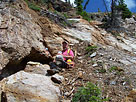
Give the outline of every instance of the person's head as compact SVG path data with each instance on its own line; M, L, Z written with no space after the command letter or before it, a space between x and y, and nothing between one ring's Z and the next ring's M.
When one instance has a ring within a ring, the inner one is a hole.
M63 41L62 43L63 49L68 49L68 42L67 41Z

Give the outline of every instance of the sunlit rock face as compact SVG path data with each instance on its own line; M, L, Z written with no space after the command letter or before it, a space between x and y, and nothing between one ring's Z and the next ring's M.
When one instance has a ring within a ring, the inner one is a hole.
M3 101L7 100L5 101L7 102L59 102L60 91L58 87L53 85L53 83L50 78L50 77L38 74L32 74L22 71L21 71L17 73L12 75L9 77L2 80L1 83L2 93L4 93L3 95L5 98L6 99L2 98Z
M17 64L21 62L22 60L23 59L31 53L32 55L36 53L38 53L37 54L37 59L39 55L42 59L46 60L48 56L46 55L42 55L42 58L41 55L37 52L41 52L45 49L45 45L43 43L43 37L41 33L41 29L34 21L31 15L26 10L22 9L24 7L22 6L27 7L25 3L21 3L21 2L25 2L21 0L21 1L16 2L16 5L12 5L15 7L9 6L8 6L5 4L2 5L5 6L1 9L0 10L1 14L0 12L0 67L1 69L6 66L9 62L15 64ZM36 56L35 58L32 59L36 59Z

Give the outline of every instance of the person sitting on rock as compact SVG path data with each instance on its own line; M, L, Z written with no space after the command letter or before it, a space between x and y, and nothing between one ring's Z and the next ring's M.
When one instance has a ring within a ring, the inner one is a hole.
M66 41L62 42L63 48L63 50L58 52L58 54L56 56L54 61L49 63L51 69L46 71L50 74L54 74L58 72L63 68L70 68L74 67L74 60L73 62L74 58L74 54L72 50L70 49L69 48L68 43L68 42Z
M69 47L69 45L67 41L65 41L62 43L63 47L62 54L65 62L68 64L68 67L74 67L74 60L73 62L74 58L74 53L73 52Z

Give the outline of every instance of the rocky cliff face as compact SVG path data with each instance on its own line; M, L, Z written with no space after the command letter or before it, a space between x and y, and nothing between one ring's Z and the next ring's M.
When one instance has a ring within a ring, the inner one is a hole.
M32 15L27 12L28 7L26 5L25 3L21 3L25 1L19 1L15 3L17 4L16 5L12 5L3 3L0 5L3 6L0 10L1 13L0 18L0 68L3 69L8 64L17 65L21 63L24 60L25 63L25 60L42 60L46 61L42 63L48 63L49 56L41 53L44 51L46 46L45 42L41 33L41 29L39 25L37 25L35 21L33 19ZM26 7L25 9L22 8Z
M56 25L51 23L48 19L43 17L39 17L34 11L29 9L26 3L22 0L19 0L13 3L3 2L0 5L0 63L1 75L1 79L3 79L1 82L1 98L2 96L1 101L13 102L17 102L17 101L21 102L25 101L26 102L58 102L60 94L58 87L53 84L49 76L44 76L48 73L42 68L46 69L46 65L41 67L35 67L36 68L41 68L40 74L36 72L39 70L36 70L35 74L32 74L30 70L30 66L26 66L27 62L30 61L36 61L44 64L48 64L52 59L52 55L58 51L59 47L61 50L61 45L60 45L63 40L62 38L56 36L54 32L58 32L60 28ZM46 47L48 47L52 54L48 54L44 53ZM22 70L23 69L28 72L19 72L18 71ZM17 73L12 76L8 77L10 75L14 73L17 72ZM7 77L9 78L4 79L2 78ZM32 70L34 70L34 66L33 66ZM47 67L48 70L50 68L48 67ZM31 83L26 83L29 82Z
M126 80L124 81L128 74L129 73L135 75L136 71L135 69L136 57L135 58L136 50L136 42L135 38L128 37L126 33L120 33L120 36L116 37L106 31L98 26L102 24L102 22L94 21L88 23L88 22L82 19L77 18L67 19L72 22L73 26L64 28L50 21L47 17L38 15L37 13L29 9L26 3L22 0L17 0L13 3L8 3L2 2L0 5L0 59L1 79L4 79L0 82L1 90L1 101L4 102L52 102L58 102L60 99L60 91L57 83L57 87L51 80L51 76L47 76L47 69L51 69L47 64L51 61L53 56L60 50L62 50L61 44L64 39L68 40L73 48L75 52L77 65L71 72L66 71L59 74L64 75L65 84L63 83L60 87L61 91L61 95L70 99L72 96L72 92L76 91L78 84L82 85L81 81L76 79L78 75L78 72L83 73L81 77L85 80L89 80L93 78L98 82L102 83L102 85L109 85L107 89L111 89L117 91L116 95L111 94L110 90L106 91L105 97L108 95L115 98L115 101L120 100L125 97L129 92L125 90L126 86L130 91L130 87ZM124 77L116 76L115 73L98 74L92 73L94 69L104 68L107 72L109 67L115 66L115 65L123 67L123 71L126 71ZM87 60L86 58L85 48L91 45L99 46L99 50L95 52L91 59L92 54ZM120 92L113 87L113 83L117 88L119 84L122 91L126 91L122 94L121 92L122 97L119 97ZM46 47L49 48L50 55L44 53ZM134 89L135 80L132 80L133 84L132 85ZM95 61L95 63L91 64L91 61ZM75 86L69 85L68 83L70 83ZM133 23L128 21L130 25ZM124 87L122 84L122 79L124 84ZM105 89L106 90L105 86L101 86ZM66 86L66 81L68 85L70 86ZM32 60L34 62L28 62ZM69 95L68 90L70 93ZM65 94L68 93L68 95Z

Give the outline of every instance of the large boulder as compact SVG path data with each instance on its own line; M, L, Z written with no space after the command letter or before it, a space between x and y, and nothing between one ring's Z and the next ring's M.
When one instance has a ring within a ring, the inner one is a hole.
M35 102L59 102L59 99L60 91L58 87L54 86L52 82L49 77L37 74L32 74L22 71L19 72L9 77L2 80L1 83L0 82L2 93L1 91L2 97L3 102Z
M26 66L24 70L26 72L38 74L45 75L47 74L47 70L51 69L50 68L50 66L46 64L43 65L43 64L36 62L29 61Z

